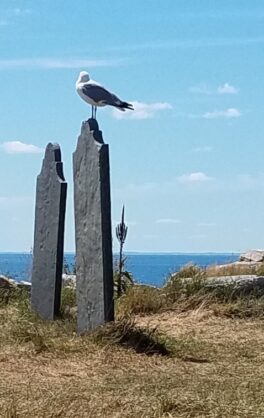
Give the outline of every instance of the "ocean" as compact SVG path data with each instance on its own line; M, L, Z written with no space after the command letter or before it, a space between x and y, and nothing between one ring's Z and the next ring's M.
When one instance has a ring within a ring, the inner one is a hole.
M240 255L236 253L125 253L126 258L125 269L131 272L136 282L144 284L148 284L160 287L162 286L170 274L179 270L188 263L192 263L202 267L214 264L222 264L237 261ZM0 273L18 281L25 280L30 280L32 264L32 255L28 253L0 253ZM71 253L65 253L65 261L71 270L73 269L75 256ZM117 255L114 255L114 263L117 262Z

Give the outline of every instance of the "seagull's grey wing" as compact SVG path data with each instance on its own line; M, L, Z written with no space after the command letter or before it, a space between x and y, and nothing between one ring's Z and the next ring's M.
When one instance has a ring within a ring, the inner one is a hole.
M98 85L92 84L87 84L82 87L82 92L97 103L102 102L104 102L102 103L114 106L113 105L120 103L120 101L118 97L112 93L108 91L103 87Z

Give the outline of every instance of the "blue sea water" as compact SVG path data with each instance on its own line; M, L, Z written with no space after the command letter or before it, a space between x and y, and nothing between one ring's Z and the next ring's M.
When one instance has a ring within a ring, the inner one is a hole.
M126 263L125 268L132 273L136 281L140 283L158 286L162 286L169 274L178 271L182 267L189 263L197 264L198 266L205 267L214 264L222 264L237 261L240 255L235 253L161 253L126 253ZM0 253L0 273L17 280L30 280L32 264L32 255L28 253ZM66 253L65 259L71 270L73 266L75 258L74 254ZM117 260L117 256L114 256L115 260Z

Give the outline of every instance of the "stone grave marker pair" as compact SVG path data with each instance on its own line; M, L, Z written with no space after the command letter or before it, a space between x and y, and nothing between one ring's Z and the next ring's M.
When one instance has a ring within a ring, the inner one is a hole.
M73 155L74 203L76 254L77 327L78 331L81 334L114 319L113 288L113 270L112 247L109 154L108 146L104 142L96 120L91 119L82 124L81 133L78 139L77 148ZM32 281L32 293L31 300L33 309L44 319L52 320L60 314L60 301L62 281L64 234L67 184L64 179L60 148L58 144L48 144L44 158L41 172L37 179Z

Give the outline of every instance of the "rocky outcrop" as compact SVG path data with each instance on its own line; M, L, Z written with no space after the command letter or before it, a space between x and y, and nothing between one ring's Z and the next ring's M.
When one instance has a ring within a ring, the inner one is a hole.
M31 284L32 286L31 282L25 281L19 281L21 282L17 282L17 287L20 289L27 290L25 291L31 292Z
M1 275L0 278L0 289L4 289L9 290L15 289L17 286L16 282L13 280L5 276Z
M239 261L242 262L258 262L256 263L263 262L264 260L264 250L250 250L242 254L241 255Z
M248 273L253 273L257 270L255 269L260 266L263 261L264 263L264 250L250 250L240 255L239 260L234 262L220 265L210 266L208 268L209 272L211 267L212 268L217 272L218 271L227 270L227 274L233 272L227 269L234 268L234 273L240 273L240 271L243 275L243 272Z
M235 270L238 269L239 271L241 267L241 272L243 272L244 269L247 270L249 269L252 270L252 274L256 268L257 267L258 267L260 263L251 261L237 261L231 263L218 265L210 266L208 268L209 272L212 267L216 272L220 271L219 272L232 268Z
M249 293L253 291L260 295L264 295L264 276L250 275L236 275L238 276L233 276L211 277L207 278L207 282L206 286L211 288L222 287L227 287L229 286L235 288L233 289L242 292Z

